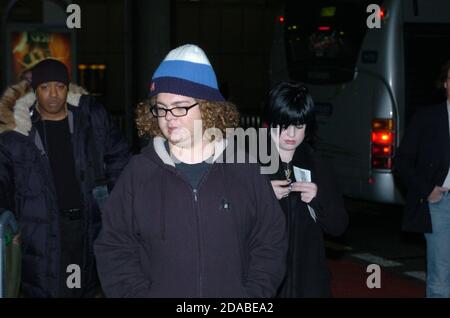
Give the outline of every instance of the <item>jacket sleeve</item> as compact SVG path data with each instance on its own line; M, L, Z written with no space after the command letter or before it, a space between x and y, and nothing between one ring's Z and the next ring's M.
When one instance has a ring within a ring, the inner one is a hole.
M135 230L133 223L133 210L132 195L133 191L131 169L132 162L130 162L119 179L109 198L104 207L102 215L102 228L98 238L94 244L94 251L96 258L98 273L102 287L107 297L137 297L141 298L150 296L150 291L151 283L144 274L141 265L139 255L140 236Z
M284 277L286 268L287 238L285 219L284 215L272 189L268 176L259 174L259 166L254 188L256 193L255 197L256 203L256 212L248 243L249 255L249 263L247 277L244 283L244 287L249 297L254 298L265 298L274 297Z
M5 148L0 142L0 208L8 209L12 209L11 204L10 205L12 198L10 197L12 194L11 189L11 185L13 181L12 172L12 165L10 157L7 152Z
M343 199L336 185L335 179L333 175L331 167L324 161L316 159L316 169L317 178L313 178L313 182L316 181L318 190L316 197L308 204L313 208L317 218L317 221L325 233L335 236L341 235L346 229L348 225L348 215L344 205Z
M113 187L120 174L128 162L131 156L130 148L123 135L117 126L112 117L105 109L102 105L92 100L91 103L91 112L94 129L101 134L100 140L103 151L103 161L105 165L105 173L111 188Z
M394 171L398 176L401 182L408 190L408 191L413 190L423 199L427 199L429 195L432 191L435 185L428 179L420 177L419 172L416 168L421 138L421 135L424 131L424 124L426 116L422 110L418 110L415 115L411 119L410 124L406 130L397 152L395 159Z

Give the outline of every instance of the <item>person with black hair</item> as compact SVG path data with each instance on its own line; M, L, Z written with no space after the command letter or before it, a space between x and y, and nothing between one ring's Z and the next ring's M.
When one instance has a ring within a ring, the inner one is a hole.
M13 211L19 223L22 246L21 296L32 298L74 298L95 296L99 289L93 249L93 243L101 227L101 217L100 208L130 157L129 146L105 108L81 88L70 83L68 68L61 62L53 59L45 59L32 68L31 83L24 81L7 88L0 98L0 214L5 210Z
M424 233L427 246L427 287L426 294L428 298L450 298L450 145L450 60L442 66L439 84L447 99L436 105L420 107L412 117L402 139L395 158L395 170L400 182L406 187L406 201L402 224L403 231Z
M300 83L292 82L281 82L270 91L263 114L263 120L271 129L269 140L272 144L271 149L278 149L280 165L278 171L270 176L273 189L286 217L289 242L287 262L287 272L284 280L278 291L278 297L289 298L331 297L330 276L326 261L324 241L324 233L336 236L341 235L346 229L348 222L348 216L343 204L343 200L337 189L329 167L318 156L308 142L313 136L315 126L314 103L306 87Z

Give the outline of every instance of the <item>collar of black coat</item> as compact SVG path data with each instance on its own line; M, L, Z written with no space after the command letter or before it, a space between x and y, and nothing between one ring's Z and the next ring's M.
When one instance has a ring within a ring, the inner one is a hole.
M314 154L314 150L307 141L303 141L295 150L292 160L289 163L291 170L293 166L303 169L305 169L313 172L315 168L313 158ZM272 179L285 179L285 163L283 163L279 153L277 153L279 162L280 164L277 171L273 174ZM275 150L276 149L273 143L272 147L273 146Z
M21 82L18 84L8 87L0 99L0 133L8 131L15 131L28 137L32 127L32 122L31 118L32 114L32 108L35 104L36 100L36 96L30 87L25 82ZM67 98L67 103L72 106L77 107L78 108L81 96L87 94L87 91L83 89L83 88L71 83L69 86L69 90Z
M313 168L312 155L314 154L314 150L305 139L297 148L292 159L292 164L301 168L306 169L311 171Z

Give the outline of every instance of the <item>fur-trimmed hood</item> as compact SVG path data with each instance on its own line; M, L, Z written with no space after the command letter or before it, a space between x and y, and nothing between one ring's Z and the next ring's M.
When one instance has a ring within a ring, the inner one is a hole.
M32 127L30 108L35 105L36 97L33 91L25 81L23 81L15 85L8 87L0 99L0 134L7 131L15 131L28 137L28 135ZM69 92L67 98L67 103L73 106L78 107L80 99L82 95L88 93L83 88L71 83L69 86Z

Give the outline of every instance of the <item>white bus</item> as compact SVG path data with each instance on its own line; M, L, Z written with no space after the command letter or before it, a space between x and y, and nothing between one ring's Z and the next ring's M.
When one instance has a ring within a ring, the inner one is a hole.
M395 184L392 170L394 156L410 117L417 106L425 106L444 101L446 97L435 87L441 65L450 58L450 0L402 0L380 1L373 0L297 1L287 1L275 27L270 70L272 84L287 79L304 82L309 87L317 106L317 136L314 145L321 155L330 159L342 191L347 196L385 203L402 203L403 199ZM367 20L372 13L366 11L369 4L380 5L380 28L368 29Z

